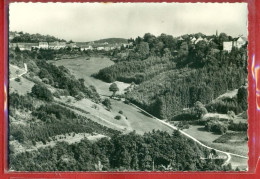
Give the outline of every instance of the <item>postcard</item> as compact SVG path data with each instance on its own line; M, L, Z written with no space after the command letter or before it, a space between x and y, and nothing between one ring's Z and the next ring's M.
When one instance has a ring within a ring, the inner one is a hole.
M9 171L110 171L130 172L145 171L248 171L248 151L248 117L247 113L248 105L248 60L247 3L23 3L9 3L9 85L8 89L9 137Z

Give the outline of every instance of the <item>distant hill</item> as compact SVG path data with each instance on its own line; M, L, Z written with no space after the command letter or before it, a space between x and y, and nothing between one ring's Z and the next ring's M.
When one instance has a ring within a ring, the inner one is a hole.
M11 42L15 43L19 42L30 43L47 42L51 42L58 41L67 42L63 39L60 39L50 35L43 35L36 33L38 34L32 34L21 32L14 32L10 31L9 34L9 38Z
M98 43L105 43L106 42L110 44L121 43L126 43L129 41L127 39L121 38L108 38L104 39L101 39L93 42Z

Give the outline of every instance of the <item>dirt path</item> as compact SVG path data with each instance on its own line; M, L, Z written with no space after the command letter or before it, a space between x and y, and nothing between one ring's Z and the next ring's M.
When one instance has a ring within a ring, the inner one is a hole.
M9 79L10 81L15 79L19 77L20 77L28 72L27 65L28 64L24 63L24 72L20 74L15 77ZM22 69L14 65L11 64L9 65L18 70L20 70Z

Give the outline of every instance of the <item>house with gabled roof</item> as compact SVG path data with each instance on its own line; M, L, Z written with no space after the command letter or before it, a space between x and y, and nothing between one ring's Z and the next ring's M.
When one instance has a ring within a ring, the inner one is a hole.
M196 44L200 41L204 40L201 36L197 39L196 39L194 43Z
M223 42L223 50L230 52L231 51L233 47L240 48L247 43L247 38L245 37L241 37L243 36L235 38L234 37L233 41Z
M191 40L192 43L195 43L196 39L197 40L194 36Z
M247 38L245 37L241 37L243 36L236 38L234 40L234 46L238 48L240 48L247 43Z

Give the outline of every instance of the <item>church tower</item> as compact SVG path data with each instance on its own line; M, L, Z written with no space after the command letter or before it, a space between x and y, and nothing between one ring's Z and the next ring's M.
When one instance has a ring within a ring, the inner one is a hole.
M218 37L218 30L216 30L216 37Z

